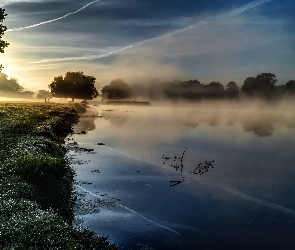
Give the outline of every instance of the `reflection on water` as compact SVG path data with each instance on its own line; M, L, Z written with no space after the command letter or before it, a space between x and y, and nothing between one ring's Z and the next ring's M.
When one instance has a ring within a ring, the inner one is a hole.
M123 126L126 122L133 119L131 122L136 127L138 123L138 118L141 119L140 115L150 115L153 117L149 117L144 121L148 123L143 126L148 126L155 122L162 124L165 123L165 126L169 126L168 122L174 126L177 124L195 128L202 124L207 124L210 126L217 126L224 122L229 126L232 126L239 122L245 132L251 132L260 137L264 137L271 136L278 125L283 125L288 128L295 128L295 113L291 111L255 111L241 110L203 109L195 109L189 108L185 109L181 108L174 108L173 110L161 109L156 109L152 111L152 114L145 114L153 108L148 108L137 110L138 114L130 115L131 111L119 109L104 111L102 113L102 115L105 119L110 121L110 124L119 127Z
M110 235L111 240L115 241L118 245L127 249L139 249L143 244L159 249L290 249L295 245L294 235L295 211L295 159L294 155L295 143L295 115L292 110L264 108L263 110L239 108L185 107L111 107L101 106L90 108L75 131L89 130L86 135L77 134L72 137L83 148L91 149L91 153L82 150L78 155L74 152L70 153L85 161L84 165L73 164L77 171L77 177L80 181L79 190L91 200L106 199L104 203L115 200L116 206L110 209L106 208L82 216L87 226L97 232Z

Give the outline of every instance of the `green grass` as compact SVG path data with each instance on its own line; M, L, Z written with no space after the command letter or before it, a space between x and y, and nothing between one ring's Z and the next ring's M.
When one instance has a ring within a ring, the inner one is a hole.
M99 237L85 229L77 229L72 226L73 214L73 206L75 201L74 184L74 178L75 174L65 157L66 150L63 146L64 139L72 130L71 126L79 120L78 112L84 111L83 106L76 105L38 104L0 103L0 249L117 249L115 245L109 243L106 237Z

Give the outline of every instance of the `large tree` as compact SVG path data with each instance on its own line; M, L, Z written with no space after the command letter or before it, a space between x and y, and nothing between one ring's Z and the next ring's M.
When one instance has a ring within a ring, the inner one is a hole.
M2 24L4 20L7 15L6 13L5 15L5 10L1 8L0 9L0 53L4 53L4 49L10 44L3 40L2 39L2 38L4 34L4 33L7 29L7 27ZM2 69L3 68L1 63L0 66L0 73Z
M92 76L87 76L81 71L77 72L66 72L65 77L61 76L55 77L53 81L49 86L51 93L53 97L64 98L72 98L72 102L76 99L90 100L97 97L98 93L94 85L96 78Z

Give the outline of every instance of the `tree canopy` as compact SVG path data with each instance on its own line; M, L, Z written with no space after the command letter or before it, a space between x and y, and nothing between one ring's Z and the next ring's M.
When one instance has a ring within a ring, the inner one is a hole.
M252 77L248 77L244 82L243 86L241 87L241 91L246 95L250 97L256 96L259 97L267 98L271 98L274 96L275 92L275 83L277 82L276 75L275 75L271 73L262 73L258 75L257 74L256 78Z
M52 97L65 98L72 98L72 102L76 99L90 100L97 97L98 93L94 85L96 78L92 76L87 76L81 71L77 72L66 72L65 77L61 76L55 77L51 84L49 86L51 93Z
M111 84L103 87L102 92L106 98L113 99L118 99L127 98L133 96L139 96L146 99L156 100L165 99L169 99L175 101L179 100L190 101L198 101L206 99L216 100L225 99L236 99L244 96L250 98L255 97L267 100L273 100L282 98L287 95L295 95L295 80L290 80L284 85L282 84L278 86L276 84L277 82L276 75L271 73L262 73L254 77L247 77L244 82L241 88L233 81L228 82L225 88L219 81L213 81L208 84L203 84L196 80L189 80L183 81L176 79L169 81L161 81L158 79L154 79L146 83L137 83L129 86L127 83L120 79L111 82Z
M225 93L226 91L226 96L229 98L237 98L239 95L239 88L235 82L234 81L230 81L226 86Z
M8 79L8 76L6 74L2 73L0 73L0 91L2 92L19 93L23 91L23 87L20 85L19 84L17 79L16 78L12 78Z
M103 95L107 97L109 99L122 99L129 98L133 96L133 92L132 88L121 79L117 79L113 81L112 80L110 84L103 87L101 91Z
M295 80L291 80L287 82L285 86L286 90L288 93L289 94L295 94Z
M0 9L0 53L4 53L4 49L10 44L3 40L2 39L2 38L4 34L7 29L7 27L2 24L4 20L7 15L6 13L5 15L5 10L1 8ZM0 66L0 73L2 69L3 68L1 63Z
M51 93L49 91L45 90L39 90L37 93L36 98L39 99L45 99L45 103L46 101L46 99L51 99L52 97Z

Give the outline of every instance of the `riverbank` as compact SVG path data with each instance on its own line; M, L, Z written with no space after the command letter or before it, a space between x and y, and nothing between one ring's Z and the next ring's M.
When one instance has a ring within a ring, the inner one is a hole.
M63 146L64 139L72 130L72 125L78 121L79 117L78 113L85 111L85 107L77 104L70 105L35 103L0 103L0 203L0 249L117 249L115 245L108 242L106 237L98 237L93 233L84 229L77 229L72 226L73 214L73 205L75 201L74 188L74 178L75 174L65 157L66 150Z

